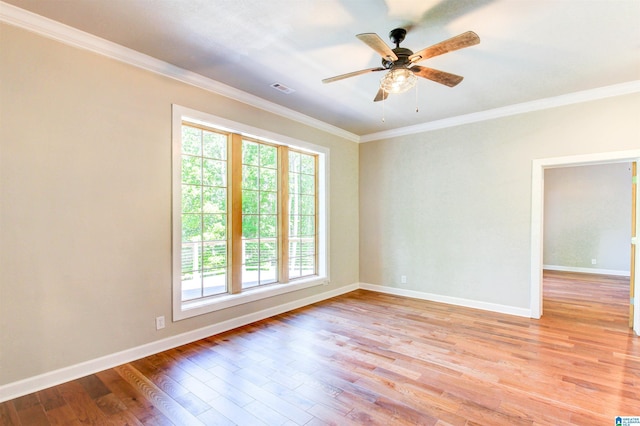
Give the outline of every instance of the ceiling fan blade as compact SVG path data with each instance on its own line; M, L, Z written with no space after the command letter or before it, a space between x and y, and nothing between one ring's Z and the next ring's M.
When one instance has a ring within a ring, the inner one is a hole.
M446 53L479 44L480 40L477 34L472 31L468 31L464 33L441 42L421 50L408 57L409 61L414 63L420 61Z
M460 83L464 77L431 68L416 65L410 68L416 75L450 87L453 87Z
M323 83L328 83L344 79L351 77L373 72L385 70L385 68L379 67L375 68L373 68L356 71L328 78L322 80Z
M383 58L393 62L399 59L398 58L391 48L375 33L362 33L355 36L375 51Z
M387 99L389 93L385 91L381 88L379 88L379 89L375 98L374 97L374 102L376 102Z

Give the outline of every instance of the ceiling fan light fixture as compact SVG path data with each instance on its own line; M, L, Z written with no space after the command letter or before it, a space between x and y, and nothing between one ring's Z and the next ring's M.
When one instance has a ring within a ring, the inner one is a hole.
M414 87L417 81L417 78L413 72L407 68L401 67L391 69L381 80L380 88L388 93L403 93Z

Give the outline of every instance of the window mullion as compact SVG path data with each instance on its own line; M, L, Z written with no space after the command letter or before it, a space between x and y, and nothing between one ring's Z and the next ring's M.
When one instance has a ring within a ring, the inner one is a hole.
M287 146L278 146L278 160L279 178L278 205L279 255L280 260L279 281L283 283L289 282L289 162L288 155L289 151Z
M230 259L229 266L230 270L229 293L233 294L240 293L242 289L242 137L238 134L231 134L230 141L230 165L231 173L229 185L231 202L229 204L231 207L229 214L229 224L230 234L229 238L230 246Z

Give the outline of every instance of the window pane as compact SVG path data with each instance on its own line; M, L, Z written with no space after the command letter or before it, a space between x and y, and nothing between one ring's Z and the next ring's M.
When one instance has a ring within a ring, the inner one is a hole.
M202 144L201 139L202 131L199 129L187 126L182 126L182 154L189 154L197 156L201 154L201 148Z
M227 246L226 241L222 243L204 243L202 249L202 265L203 269L226 268L227 264Z
M289 278L297 278L301 276L300 260L301 259L297 257L295 258L290 258L289 263Z
M315 256L315 242L314 238L306 238L304 239L291 239L289 245L289 256L292 257Z
M258 214L259 212L258 200L259 192L251 190L242 190L242 210L243 214Z
M190 300L202 297L201 277L200 273L195 273L187 277L183 277L181 284L182 301Z
M243 140L242 143L242 164L258 165L260 164L259 159L259 144Z
M227 135L212 132L204 131L203 134L203 156L215 159L226 160Z
M262 238L273 238L277 237L277 215L261 215L260 217L259 230L260 234L258 235Z
M300 175L296 173L290 173L289 176L289 193L291 194L295 193L296 194L300 193L300 181L299 177Z
M289 214L291 215L295 215L300 214L300 210L301 206L300 207L299 201L300 195L296 193L291 193L290 191L289 198Z
M182 244L181 255L181 268L182 272L183 280L188 276L192 276L194 271L198 271L200 268L200 257L199 253L200 243L191 243L189 244Z
M299 173L300 171L300 155L302 155L296 152L290 151L289 152L289 171L295 173Z
M225 293L227 291L226 274L226 269L213 269L211 270L205 270L203 273L203 296L208 296Z
M289 256L290 258L299 257L301 254L301 244L299 240L300 239L290 238L289 241Z
M202 211L205 213L221 213L226 212L227 202L227 193L226 188L208 187L203 187L203 206Z
M182 185L182 213L198 213L202 210L201 191L201 187L193 185Z
M260 145L260 166L275 169L277 168L277 148L272 146L266 145Z
M243 277L243 282L242 287L245 289L255 287L261 285L277 282L277 260L265 261L262 262L245 264L242 271Z
M305 215L313 215L315 212L315 197L308 195L300 195L300 204L299 213Z
M201 216L198 214L182 214L182 242L195 242L201 240L202 225Z
M259 276L260 280L260 284L268 284L273 283L277 281L277 261L275 260L270 261L262 262L260 266L260 272Z
M277 192L260 192L260 214L277 214Z
M315 233L315 216L306 216L298 215L296 216L290 216L290 227L289 231L290 237L309 237L313 238Z
M314 177L309 175L300 175L300 193L303 194L314 194L315 192L315 184Z
M315 218L312 216L301 216L300 219L300 235L303 236L312 236L315 232Z
M226 240L226 214L204 214L204 220L203 239L207 241L222 240Z
M259 255L260 257L259 248L259 242L256 240L252 240L243 242L243 259L244 259L243 263L248 264L255 264L259 262Z
M306 276L311 275L315 273L315 257L313 256L309 256L307 257L303 257L301 260L301 276Z
M201 158L199 157L190 156L186 155L182 155L182 184L189 184L200 185L202 182L201 175L202 177Z
M273 192L277 191L277 171L272 169L261 168L260 171L260 189L263 191L273 191Z
M242 274L242 288L245 289L255 287L259 285L259 277L260 273L259 268L259 264L255 263L250 264L243 265Z
M300 155L301 159L300 172L306 174L310 175L314 175L315 173L315 157L308 155L302 154Z
M258 190L259 188L258 182L259 176L259 167L249 166L243 165L242 177L243 175L242 188L245 189Z
M212 186L225 187L226 185L226 162L217 160L203 159L203 174L202 181L203 185L208 185Z
M301 249L300 251L302 256L314 256L315 254L315 243L314 239L308 239L301 242Z
M181 277L182 300L187 300L201 297L201 262L202 258L201 253L201 243L189 243L187 244L182 244L181 263L182 268Z
M258 216L254 215L243 215L242 222L242 237L246 239L253 239L259 237L259 230L258 226L259 226Z
M291 238L300 236L300 216L298 215L291 215L289 219L289 235Z
M277 243L275 240L271 242L261 242L259 246L260 248L260 256L261 260L265 261L269 261L277 259L278 255L277 250Z

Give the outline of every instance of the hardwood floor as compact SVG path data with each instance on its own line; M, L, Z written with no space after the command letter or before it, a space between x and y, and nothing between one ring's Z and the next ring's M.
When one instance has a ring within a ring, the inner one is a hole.
M325 425L373 424L388 425L613 425L615 416L640 416L640 341L628 328L628 280L615 277L545 272L544 318L535 320L369 292L361 290L130 363L0 404L0 425L112 424L119 425Z

